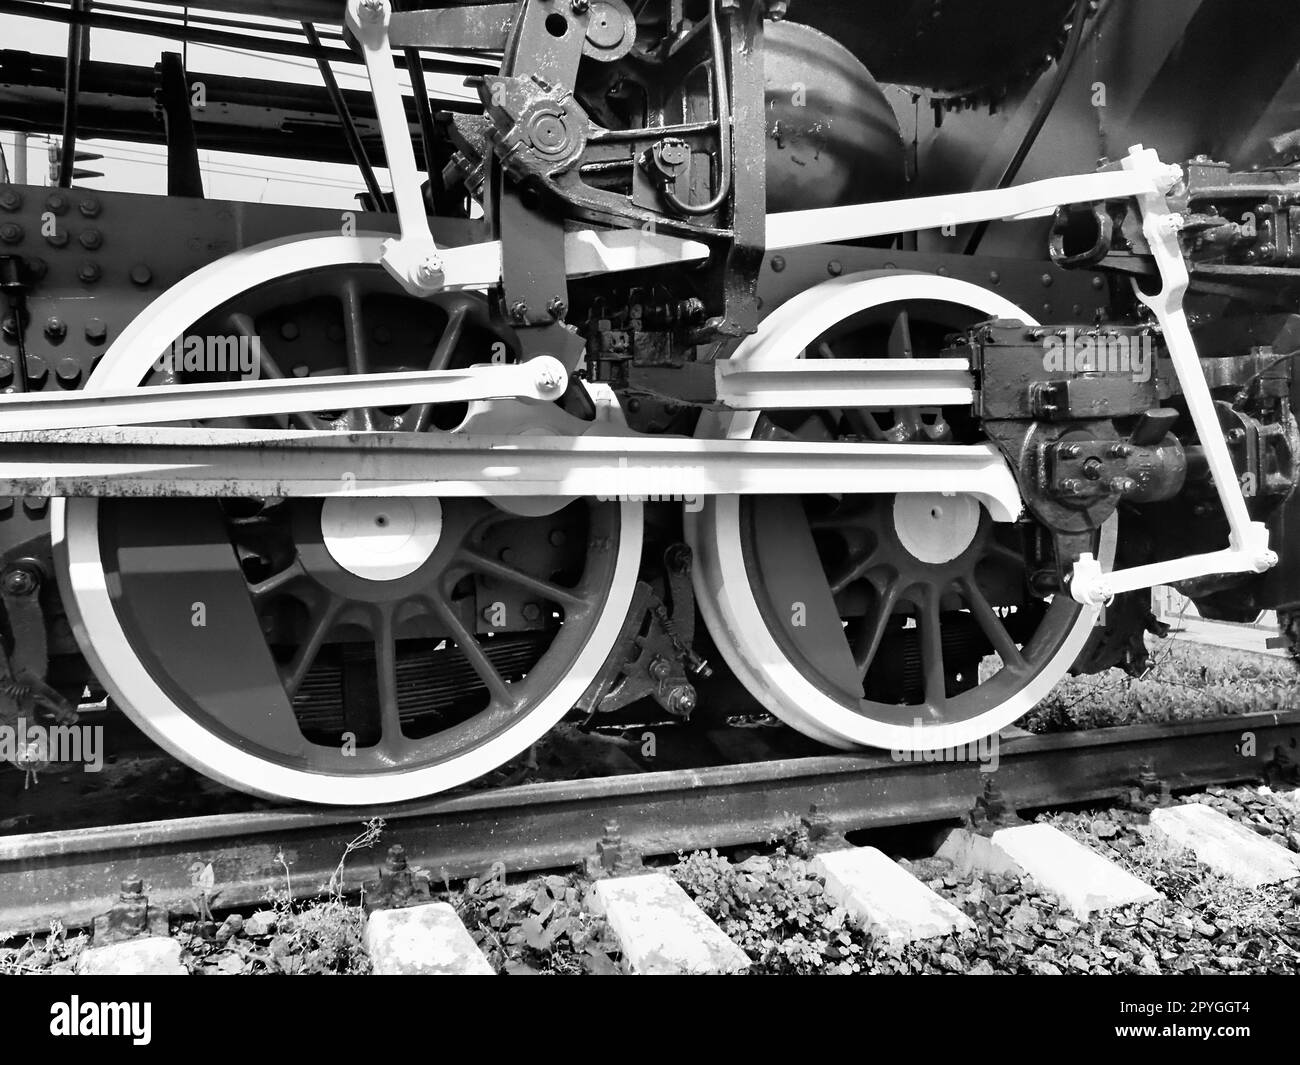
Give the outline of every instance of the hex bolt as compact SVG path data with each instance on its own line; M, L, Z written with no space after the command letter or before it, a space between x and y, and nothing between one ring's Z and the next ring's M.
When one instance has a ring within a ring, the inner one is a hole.
M512 303L509 308L510 317L515 321L522 322L526 320L528 315L528 306L525 301L519 300Z
M1092 287L1097 290L1104 288L1105 282L1101 276L1096 275L1092 277L1091 282Z
M57 343L66 338L67 332L67 324L61 319L56 316L51 316L45 323L43 332L46 338L52 342Z
M3 585L4 593L8 595L25 597L31 595L39 589L39 574L29 565L18 564L6 569L0 581Z
M68 233L65 230L56 228L53 232L46 234L45 240L53 247L60 248L66 247L69 241Z
M1076 444L1071 443L1059 445L1057 453L1059 458L1070 460L1077 459L1081 452L1081 448Z
M49 502L49 498L41 497L28 496L23 498L23 508L25 513L34 518L42 518L48 510Z
M85 230L80 234L79 239L80 243L88 250L97 250L103 245L103 235L98 229L90 228Z
M0 195L0 209L7 211L16 211L20 209L22 205L22 198L20 194L13 190L4 190Z
M783 272L787 266L785 256L777 255L772 257L770 262L771 268L774 272Z
M62 193L53 193L47 197L45 205L47 209L58 215L62 215L68 210L69 204L67 199Z
M1040 278L1041 284L1045 287L1050 287L1053 283L1053 276L1049 273L1043 273Z
M419 264L417 268L417 280L423 285L431 286L441 284L444 277L443 263L437 256L427 256Z
M130 269L130 278L133 283L138 286L144 286L149 284L152 280L153 275L151 269L145 264L137 264Z
M574 13L580 15L586 13L589 9L589 0L571 0L571 8Z
M82 263L78 270L78 277L83 283L90 284L96 283L102 276L102 270L99 264L87 261Z
M1062 493L1068 495L1078 495L1083 491L1084 485L1082 481L1074 478L1069 478L1061 482L1060 488Z
M667 704L666 708L671 715L689 717L696 707L696 694L692 685L684 684L674 687L666 700Z
M535 622L541 618L541 609L536 603L526 603L522 609L522 613L525 620L531 622Z
M48 368L44 360L38 356L28 356L26 360L28 383L35 388L42 387L48 375Z
M834 259L827 263L827 271L830 276L835 277L842 276L844 269L843 265L840 260Z
M83 217L92 219L98 217L101 212L101 203L96 197L88 197L80 201L78 208Z
M82 374L82 368L78 360L70 355L59 361L56 367L56 375L60 383L66 387L73 387L79 382Z
M538 390L544 392L552 392L558 390L561 385L562 381L561 377L553 371L545 369L539 372L535 380Z
M567 303L563 298L556 296L548 303L548 311L553 318L557 320L563 319L567 313Z
M1083 475L1091 480L1099 480L1102 474L1103 464L1099 459L1093 457L1088 459L1083 463L1082 468Z
M1136 488L1136 483L1133 479L1123 476L1117 476L1110 479L1108 483L1111 490L1120 494L1126 494L1132 491Z
M22 241L24 236L24 231L22 226L16 223L10 222L0 226L0 240L7 244L16 244Z
M1132 453L1133 450L1131 446L1123 443L1117 443L1110 446L1107 450L1107 456L1111 458L1122 459L1128 458Z

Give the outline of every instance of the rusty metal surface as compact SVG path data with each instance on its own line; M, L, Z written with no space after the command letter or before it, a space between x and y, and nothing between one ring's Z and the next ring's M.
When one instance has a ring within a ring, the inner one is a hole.
M151 905L192 913L191 866L213 864L217 907L255 907L270 890L286 887L280 853L289 865L295 895L310 896L322 891L346 844L369 817L385 818L384 843L401 845L412 869L427 871L435 884L481 872L498 861L511 873L575 865L594 854L609 821L620 824L622 846L646 856L764 841L795 827L815 803L827 831L842 832L961 818L984 789L987 776L975 762L895 762L885 753L801 758L510 787L382 809L324 811L298 808L0 837L0 931L15 935L42 929L56 916L70 926L86 925L118 901L123 880L142 878ZM1176 790L1265 777L1300 745L1300 711L1190 722L1003 739L996 781L1006 801L1021 810L1115 797L1130 791L1146 772ZM354 856L345 873L350 889L380 876L383 849Z

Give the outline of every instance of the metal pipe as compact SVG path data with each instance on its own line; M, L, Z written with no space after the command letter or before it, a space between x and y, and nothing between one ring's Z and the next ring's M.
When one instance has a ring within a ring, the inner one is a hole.
M1051 112L1075 61L1083 35L1083 29L1091 0L1078 0L1074 12L1074 18L1069 39L1059 61L1057 76L995 188L1002 189L1009 187L1014 181ZM971 255L976 254L990 222L986 220L977 225L964 250L964 254Z
M22 0L0 0L0 13L142 35L215 46L309 59L314 58L299 42L268 36L257 37L243 33L232 33L192 26L187 30L178 23L173 24L141 18L129 18L86 11L76 13ZM426 72L472 75L492 70L497 65L486 57L480 63L439 57L425 62ZM327 55L333 61L359 64L362 59L347 48L325 48ZM405 67L405 57L397 57L398 66Z
M59 188L71 187L75 169L76 151L77 118L81 68L89 28L70 16L65 77L65 100L60 164L57 183ZM87 0L72 0L70 12L72 16L86 13Z
M408 47L404 52L410 77L420 132L426 172L429 180L432 203L439 203L446 190L441 167L438 162L436 148L436 133L432 110L429 104L429 95L419 51Z
M314 26L308 22L303 22L302 27L322 77L331 103L340 121L347 146L365 181L373 210L382 210L384 203L383 193L374 170L366 156L364 147L345 99L340 89Z
M726 63L719 21L718 0L710 0L710 34L714 71L715 107L719 136L719 188L714 197L705 203L695 205L687 204L666 187L661 189L661 196L671 208L681 214L695 216L711 214L722 206L730 192L733 161L731 146L731 122Z

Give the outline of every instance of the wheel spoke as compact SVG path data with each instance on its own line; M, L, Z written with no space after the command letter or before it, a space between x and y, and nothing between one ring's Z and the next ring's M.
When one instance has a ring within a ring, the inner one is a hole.
M892 358L912 359L914 350L910 327L910 317L906 309L900 309L892 326L888 344L888 355Z
M890 580L878 600L875 613L871 618L859 631L853 643L853 653L860 675L864 680L876 655L893 613L893 609L898 600L899 583L896 578Z
M278 362L258 336L254 321L248 314L240 312L232 312L226 319L227 328L244 337L259 340L254 348L258 353L260 377L269 380L282 380L287 376ZM306 430L319 430L327 427L323 422L306 412L294 412L286 416L274 416L278 422L286 418L298 428Z
M394 752L403 747L403 736L400 718L400 703L398 694L396 648L393 611L390 604L377 610L377 622L374 632L375 660L377 678L381 736L381 744L387 751Z
M451 364L454 354L462 339L470 308L468 303L458 303L451 309L445 329L430 360L428 370L435 371L447 369ZM417 406L412 431L425 431L431 425L433 404L427 403Z
M936 709L946 701L946 682L943 658L941 620L941 595L936 585L926 585L924 591L916 600L918 611L917 621L920 629L921 662L924 679L925 702Z
M1005 667L1018 671L1028 667L1025 659L1003 623L973 579L965 577L960 585L963 596L981 628L1002 660Z
M849 586L861 578L876 565L880 553L877 545L873 547L859 559L851 561L840 574L831 580L830 589L833 595L839 595Z
M342 308L347 367L349 374L364 374L369 372L368 344L364 329L363 298L357 278L347 278L342 282L339 293Z
M486 687L494 703L507 707L518 705L519 700L483 650L475 637L463 624L457 615L442 598L429 598L424 600L450 633L452 639Z
M844 410L844 420L853 435L875 442L885 442L887 439L876 418L871 412L857 408Z
M275 574L261 581L249 586L249 593L255 603L260 603L305 576L305 570L300 560L296 558L289 566Z
M472 570L498 578L570 608L577 608L585 604L585 599L572 591L554 583L531 575L521 570L463 547L457 554L457 559Z
M318 654L323 644L339 615L343 605L342 601L331 596L322 608L317 611L311 622L311 628L306 639L299 647L291 661L284 679L284 687L291 699L296 694Z

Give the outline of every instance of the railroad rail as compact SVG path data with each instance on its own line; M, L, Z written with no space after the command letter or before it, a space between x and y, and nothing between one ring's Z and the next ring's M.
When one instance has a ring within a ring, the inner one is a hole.
M295 895L307 898L323 890L359 821L383 817L385 846L400 842L412 867L427 870L435 882L469 877L500 861L510 873L567 867L593 857L611 822L617 823L621 851L646 858L697 849L765 842L812 819L821 830L838 833L964 818L991 777L1008 803L1021 811L1115 798L1156 779L1173 790L1294 775L1300 739L1300 710L1161 724L1002 738L995 775L974 761L897 761L885 753L807 757L506 787L381 808L349 809L285 808L0 837L0 929L10 936L43 930L56 917L68 927L84 926L116 902L122 880L141 878L152 905L182 914L195 908L191 866L212 863L220 908L251 907L285 885L284 856ZM376 877L380 855L360 855L343 871L349 891Z

